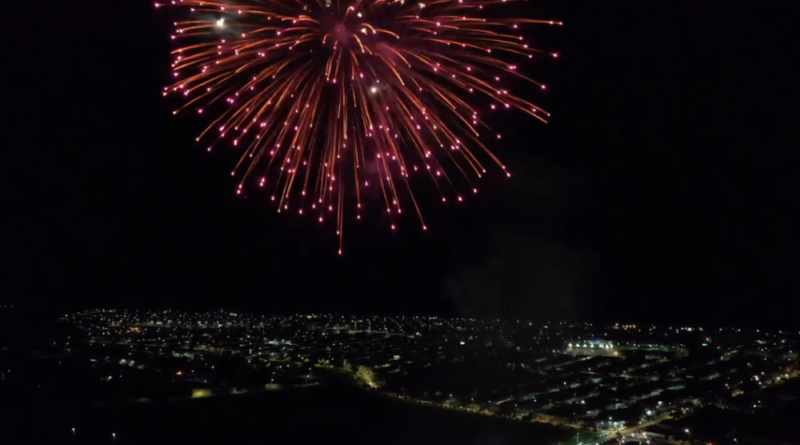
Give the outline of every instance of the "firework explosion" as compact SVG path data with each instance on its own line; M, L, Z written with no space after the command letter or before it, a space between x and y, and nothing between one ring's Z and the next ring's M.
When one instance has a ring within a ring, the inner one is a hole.
M163 94L180 94L188 100L175 114L185 110L200 114L213 112L216 118L196 140L214 139L208 151L221 144L238 148L242 155L231 174L239 178L238 194L248 185L271 187L279 211L310 214L321 223L334 219L341 253L345 218L362 219L362 202L382 197L392 231L406 204L412 205L423 230L428 230L412 189L424 182L434 185L442 201L464 199L459 190L478 193L473 183L487 172L484 162L495 163L508 177L512 175L482 141L502 139L484 123L484 116L497 109L517 109L545 123L548 112L506 90L500 79L518 76L542 89L546 86L519 73L516 64L542 52L527 45L521 32L524 25L561 25L556 21L493 18L492 10L514 0L431 0L424 3L400 0L263 0L217 1L173 0L171 5L183 9L186 19L177 23L172 39L184 45L172 51L174 84L165 88Z

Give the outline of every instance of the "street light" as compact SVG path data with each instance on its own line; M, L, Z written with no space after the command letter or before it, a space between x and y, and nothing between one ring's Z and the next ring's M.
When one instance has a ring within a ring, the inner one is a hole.
M74 427L72 429L71 427L72 436L75 437L75 435L76 431Z
M689 438L689 442L691 443L691 433L689 429L687 428L686 427L685 431L687 434Z
M112 433L112 442L115 443L116 441L116 433Z

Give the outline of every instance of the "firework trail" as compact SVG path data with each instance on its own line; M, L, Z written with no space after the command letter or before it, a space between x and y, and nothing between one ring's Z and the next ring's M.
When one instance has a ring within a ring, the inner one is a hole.
M473 183L487 172L485 163L494 163L510 177L510 172L485 144L502 138L484 123L484 116L497 109L517 109L545 123L548 112L504 88L501 79L516 76L542 89L546 86L519 73L517 63L542 52L527 45L521 32L526 25L561 25L554 21L495 17L493 13L514 0L431 0L424 2L397 0L259 0L219 1L176 0L164 5L181 9L172 39L180 46L172 52L174 84L164 88L163 95L183 95L186 101L174 114L184 111L214 115L213 121L196 140L213 140L208 150L220 145L237 148L242 154L231 175L240 178L237 194L247 185L269 186L279 211L309 214L321 223L334 219L341 254L345 218L362 219L362 202L372 196L383 198L391 230L396 230L396 221L408 204L416 214L423 230L427 229L412 188L426 181L434 186L443 202L464 200L458 189L478 193Z

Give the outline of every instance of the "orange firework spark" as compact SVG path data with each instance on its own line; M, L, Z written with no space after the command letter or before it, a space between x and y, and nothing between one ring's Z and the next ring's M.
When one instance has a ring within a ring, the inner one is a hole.
M223 110L197 140L216 132L214 145L224 142L240 149L242 154L231 175L240 177L237 194L249 183L272 187L279 212L313 213L320 223L334 218L341 253L346 206L361 220L362 200L369 191L383 198L391 230L395 230L403 201L412 203L423 230L427 229L411 186L412 175L428 177L446 203L448 195L463 201L450 174L465 178L466 190L478 193L470 181L487 173L483 163L489 159L511 175L480 139L500 140L502 135L492 133L474 103L489 104L488 110L516 108L544 122L549 114L540 107L511 93L501 85L501 76L517 76L542 88L546 86L519 73L516 64L500 58L527 60L540 51L529 47L520 33L523 26L533 24L562 25L554 21L491 18L487 10L516 0L430 0L426 2L399 0L173 0L171 4L185 9L190 17L177 23L172 39L186 44L173 51L175 84L165 87L164 94L181 94L189 100L174 113L189 109L202 115L205 110Z

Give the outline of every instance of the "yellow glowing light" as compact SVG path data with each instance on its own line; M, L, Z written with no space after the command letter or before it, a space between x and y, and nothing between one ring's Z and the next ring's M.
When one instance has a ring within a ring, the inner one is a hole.
M211 390L209 389L196 389L192 391L192 398L198 398L209 397L213 395Z

